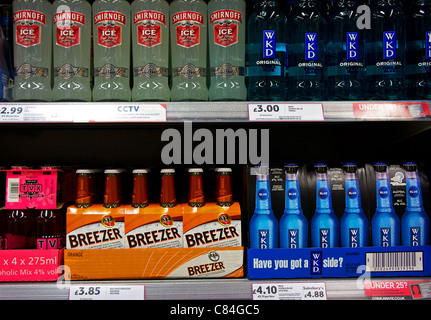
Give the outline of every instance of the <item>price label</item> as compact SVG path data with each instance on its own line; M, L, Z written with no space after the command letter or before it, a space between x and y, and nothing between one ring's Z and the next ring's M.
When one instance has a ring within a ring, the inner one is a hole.
M23 121L24 109L22 106L16 105L11 105L5 104L0 106L0 121L3 122L8 122Z
M324 121L323 107L322 103L261 103L259 104L248 104L249 120L252 121Z
M283 283L252 283L252 296L253 300L327 300L326 291L326 287L325 283L296 283L287 282Z
M144 285L134 286L108 286L86 285L72 285L69 290L69 300L144 300Z

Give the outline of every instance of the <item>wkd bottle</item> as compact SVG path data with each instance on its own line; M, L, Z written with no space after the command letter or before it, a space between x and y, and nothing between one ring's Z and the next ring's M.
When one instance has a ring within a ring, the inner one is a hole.
M53 4L53 62L54 70L53 101L92 101L92 94L90 86L91 32L91 5L85 0L55 0Z
M332 207L332 202L331 189L327 174L327 165L322 163L314 165L316 177L316 206L315 213L311 220L311 238L312 246L322 248L337 247L339 243L339 222L337 216L336 216Z
M250 234L250 247L258 249L270 249L278 247L278 222L272 210L270 189L269 176L269 168L265 166L261 166L251 170L256 170L256 183L255 206L254 214L250 220L249 228Z
M210 71L211 75L210 79L209 100L246 100L247 94L247 90L245 84L245 43L246 7L244 0L211 0L208 5L209 33L209 49Z
M50 2L46 0L13 0L14 40L14 67L15 71L14 84L12 91L12 99L15 101L52 101L52 91L51 87L52 71L52 58L52 6Z
M136 0L131 3L132 29L133 67L133 78L134 82L132 92L132 101L170 101L170 90L168 81L169 71L169 26L168 22L169 16L169 4L164 0Z
M248 100L253 101L282 101L286 100L287 93L286 84L287 60L287 18L281 10L278 0L257 0L254 4L254 8L248 19L247 26L247 71L248 93Z
M207 75L207 4L202 0L174 0L170 5L170 13L171 19L170 23L171 47L172 75L171 101L204 101L208 100Z
M344 1L346 0L336 0L331 8L328 21L328 39L326 49L327 81L328 99L333 100L359 100L363 99L364 84L365 76L365 53L364 49L365 41L365 34L363 29L358 29L357 25L357 21L360 15L357 11L360 2L356 0Z
M391 187L386 163L375 163L374 166L376 174L376 189L377 207L375 213L372 218L371 224L372 234L372 242L374 246L387 247L394 246L398 246L400 242L400 220L393 207Z
M402 246L419 246L428 245L430 240L430 222L428 214L424 210L422 199L422 192L416 163L408 162L403 164L406 171L406 189L407 205L404 213L401 219L401 228Z
M93 101L131 101L130 78L130 5L127 0L95 0L92 5L93 19L93 40L94 62L94 78Z
M303 100L307 101L314 100L322 100L326 97L325 78L325 48L327 27L325 18L320 9L320 1L314 0L298 0L292 13L289 26L288 49L288 76L289 100Z
M344 163L345 181L345 210L340 222L340 229L341 247L364 247L368 246L369 234L369 225L368 220L362 208L361 198L359 184L357 176L357 165L354 163Z
M285 208L279 224L280 248L308 248L308 222L302 211L301 204L300 188L298 178L298 164L287 164L285 167Z
M371 0L371 22L372 28L366 32L366 43L365 47L366 57L366 97L370 99L379 100L400 100L405 99L405 81L404 77L406 37L405 28L405 17L399 0Z
M405 71L406 75L407 94L407 98L412 99L431 99L431 1L427 0L417 0L412 2L411 7L407 9L407 19L406 32L407 36L406 59L406 67Z

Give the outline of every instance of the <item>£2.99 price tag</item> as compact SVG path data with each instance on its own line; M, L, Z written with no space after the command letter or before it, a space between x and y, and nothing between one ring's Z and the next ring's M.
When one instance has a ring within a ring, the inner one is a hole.
M249 121L324 121L323 106L321 103L255 103L251 104L248 104Z
M326 284L322 282L323 283L294 283L287 282L283 283L252 283L252 296L253 300L327 300L326 291Z

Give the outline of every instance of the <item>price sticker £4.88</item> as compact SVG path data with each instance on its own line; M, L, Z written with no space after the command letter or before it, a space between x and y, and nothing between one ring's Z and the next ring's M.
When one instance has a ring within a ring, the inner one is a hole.
M253 300L327 300L326 289L326 284L322 282L316 283L307 283L309 282L299 283L286 282L282 283L252 283L252 296Z

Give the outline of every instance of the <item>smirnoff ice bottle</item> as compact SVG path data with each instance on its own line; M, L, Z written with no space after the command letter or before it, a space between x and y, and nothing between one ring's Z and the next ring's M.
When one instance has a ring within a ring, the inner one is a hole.
M172 78L171 101L185 101L189 100L204 101L208 100L208 93L206 76L207 76L207 15L207 4L202 0L174 0L170 5L171 56L172 58Z
M91 23L91 5L85 0L55 0L53 4L53 50L54 72L53 101L91 101L90 74Z
M168 82L169 40L169 5L166 0L134 0L131 6L132 16L132 36L133 58L133 73L134 85L132 91L132 101L170 101L170 90Z
M93 14L93 39L94 61L94 78L93 101L131 101L130 76L130 4L125 0L97 0L92 4Z
M13 28L14 38L14 67L15 71L14 84L12 92L12 99L15 101L52 101L51 79L52 75L51 65L52 49L52 5L46 0L13 0L13 20L14 24Z
M246 6L244 0L211 0L208 5L209 33L209 50L211 82L210 81L209 96L209 100L246 100L247 94L244 77L245 63L245 42Z

